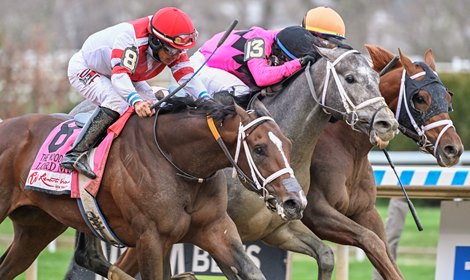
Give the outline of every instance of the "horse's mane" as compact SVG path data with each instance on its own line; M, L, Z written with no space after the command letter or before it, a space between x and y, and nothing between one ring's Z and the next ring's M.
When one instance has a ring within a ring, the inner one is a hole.
M203 115L210 115L214 120L218 120L223 121L227 117L236 115L235 104L232 98L232 102L228 102L224 103L213 99L204 99L200 98L195 100L189 96L182 97L174 97L167 100L165 105L159 109L161 114L167 114L180 113L186 111L192 114Z
M214 99L219 102L223 104L233 103L234 102L241 107L246 110L249 110L255 113L257 117L268 116L269 116L269 112L259 109L261 108L249 107L249 106L253 104L252 99L254 98L258 98L258 95L253 93L236 96L233 92L224 90L219 92L214 93Z

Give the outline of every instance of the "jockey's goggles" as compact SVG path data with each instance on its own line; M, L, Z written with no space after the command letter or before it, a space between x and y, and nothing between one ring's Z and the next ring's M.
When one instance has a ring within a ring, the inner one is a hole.
M182 49L178 49L173 47L166 43L162 42L162 50L167 54L171 56L173 56L181 54L184 50Z
M174 36L170 36L162 33L160 32L152 26L152 30L155 35L165 41L170 42L178 46L185 47L185 46L189 46L195 42L198 36L198 34L197 30L194 30L193 32L185 34L179 34Z

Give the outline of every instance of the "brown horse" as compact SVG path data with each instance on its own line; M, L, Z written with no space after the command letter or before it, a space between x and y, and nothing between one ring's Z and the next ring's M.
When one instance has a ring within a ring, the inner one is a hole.
M111 228L123 243L137 248L139 269L143 279L163 279L163 258L174 243L181 242L193 243L210 252L223 267L229 267L224 272L229 279L264 279L263 275L245 253L235 226L226 213L227 193L223 173L216 170L230 166L231 162L218 144L223 140L228 153L233 155L238 147L242 146L239 158L239 171L245 174L254 170L258 173L252 179L257 192L273 207L279 207L284 219L299 219L305 206L305 197L289 166L291 144L274 121L261 110L247 112L234 104L224 105L211 101L200 101L193 104L176 102L171 108L177 112L166 114L153 118L139 119L135 114L130 118L121 134L112 145L97 200ZM39 147L53 127L64 121L64 117L38 114L34 114L5 120L0 126L0 221L10 216L15 230L14 240L0 259L0 279L12 279L27 268L46 245L60 234L69 226L88 234L92 233L81 216L76 201L64 195L56 196L24 189L25 180ZM193 178L207 178L200 183L176 175L175 166L179 168L178 173L194 174ZM210 115L216 125L211 126L206 115ZM166 155L166 159L156 145L157 140Z
M400 271L390 255L384 231L384 225L375 207L376 195L376 187L371 166L367 155L372 146L367 144L367 138L339 122L330 125L321 136L314 154L310 171L312 180L308 195L308 204L302 221L321 238L341 244L355 246L363 249L369 259L384 279L403 279ZM412 62L400 51L400 61L380 79L380 90L390 108L396 113L402 84L403 70L409 78L415 76L417 81L423 81L424 86L408 93L413 108L424 115L434 111L423 124L416 118L417 125L425 134L420 138L417 131L410 134L406 127L402 129L403 133L417 141L421 148L435 155L439 166L451 166L457 163L463 151L462 143L455 129L451 124L447 108L451 108L451 95L431 71L418 74L426 70L419 64ZM380 71L394 58L393 54L379 47L367 45L375 70ZM432 51L428 50L425 54L425 63L435 72L435 63ZM405 123L409 123L405 116L400 114L398 120L401 126ZM439 105L443 110L435 110ZM411 132L413 127L408 128Z

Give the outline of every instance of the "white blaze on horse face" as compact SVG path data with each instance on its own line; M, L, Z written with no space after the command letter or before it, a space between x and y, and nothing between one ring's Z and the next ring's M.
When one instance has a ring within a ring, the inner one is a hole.
M268 134L270 140L275 144L282 156L285 164L285 167L290 167L286 156L282 148L282 142L275 134L270 131Z

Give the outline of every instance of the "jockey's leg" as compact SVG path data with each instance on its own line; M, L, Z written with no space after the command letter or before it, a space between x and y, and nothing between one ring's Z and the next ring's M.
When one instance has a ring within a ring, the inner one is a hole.
M96 178L96 175L93 170L89 165L87 161L88 151L101 141L102 137L106 135L107 128L119 118L119 113L110 109L103 107L98 107L83 128L75 141L70 151L67 152L61 164L63 168L71 170L76 170L79 172L92 179Z

